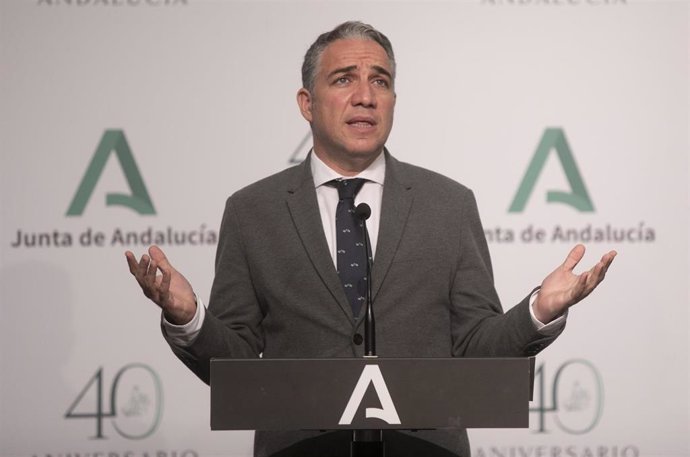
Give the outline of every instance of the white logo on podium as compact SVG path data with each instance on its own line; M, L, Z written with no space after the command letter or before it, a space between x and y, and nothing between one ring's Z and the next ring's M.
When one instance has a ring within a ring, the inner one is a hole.
M350 425L370 383L373 383L374 388L379 398L382 408L366 408L365 413L365 418L377 418L382 420L389 424L401 424L401 422L378 365L366 365L355 387L348 403L339 421L339 425Z

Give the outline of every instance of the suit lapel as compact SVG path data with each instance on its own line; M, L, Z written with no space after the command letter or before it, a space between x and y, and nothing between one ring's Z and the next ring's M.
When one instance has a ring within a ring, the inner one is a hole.
M390 268L399 246L409 215L413 200L411 184L400 168L398 162L386 150L386 172L382 200L379 232L372 274L373 279L372 290L372 300L374 300Z
M310 158L308 158L296 169L295 178L290 184L288 188L287 204L294 224L304 248L318 274L346 316L353 322L351 307L344 292L342 284L335 268L333 262L324 233L310 165Z

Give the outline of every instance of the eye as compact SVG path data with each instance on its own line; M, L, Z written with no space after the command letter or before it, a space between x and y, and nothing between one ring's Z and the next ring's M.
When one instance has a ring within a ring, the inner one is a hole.
M350 82L351 79L347 76L341 76L336 79L335 79L334 83L337 85L344 85Z
M381 78L379 78L374 80L374 84L381 87L385 88L389 88L390 86L389 82L387 79Z

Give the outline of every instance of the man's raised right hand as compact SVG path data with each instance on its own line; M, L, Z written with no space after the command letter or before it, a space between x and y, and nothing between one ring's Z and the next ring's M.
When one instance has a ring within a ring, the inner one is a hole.
M196 299L191 285L184 276L172 267L162 250L156 246L151 246L146 254L142 255L141 259L137 261L135 255L129 250L125 254L130 271L139 284L145 296L158 305L163 311L166 319L172 324L181 325L188 323L194 316L196 311ZM159 269L161 274L157 273Z

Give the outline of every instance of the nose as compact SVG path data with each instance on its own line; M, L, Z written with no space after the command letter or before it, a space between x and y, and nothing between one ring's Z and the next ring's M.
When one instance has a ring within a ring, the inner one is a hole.
M355 86L351 101L354 106L375 107L376 105L376 98L375 93L371 84L367 81L362 81Z

